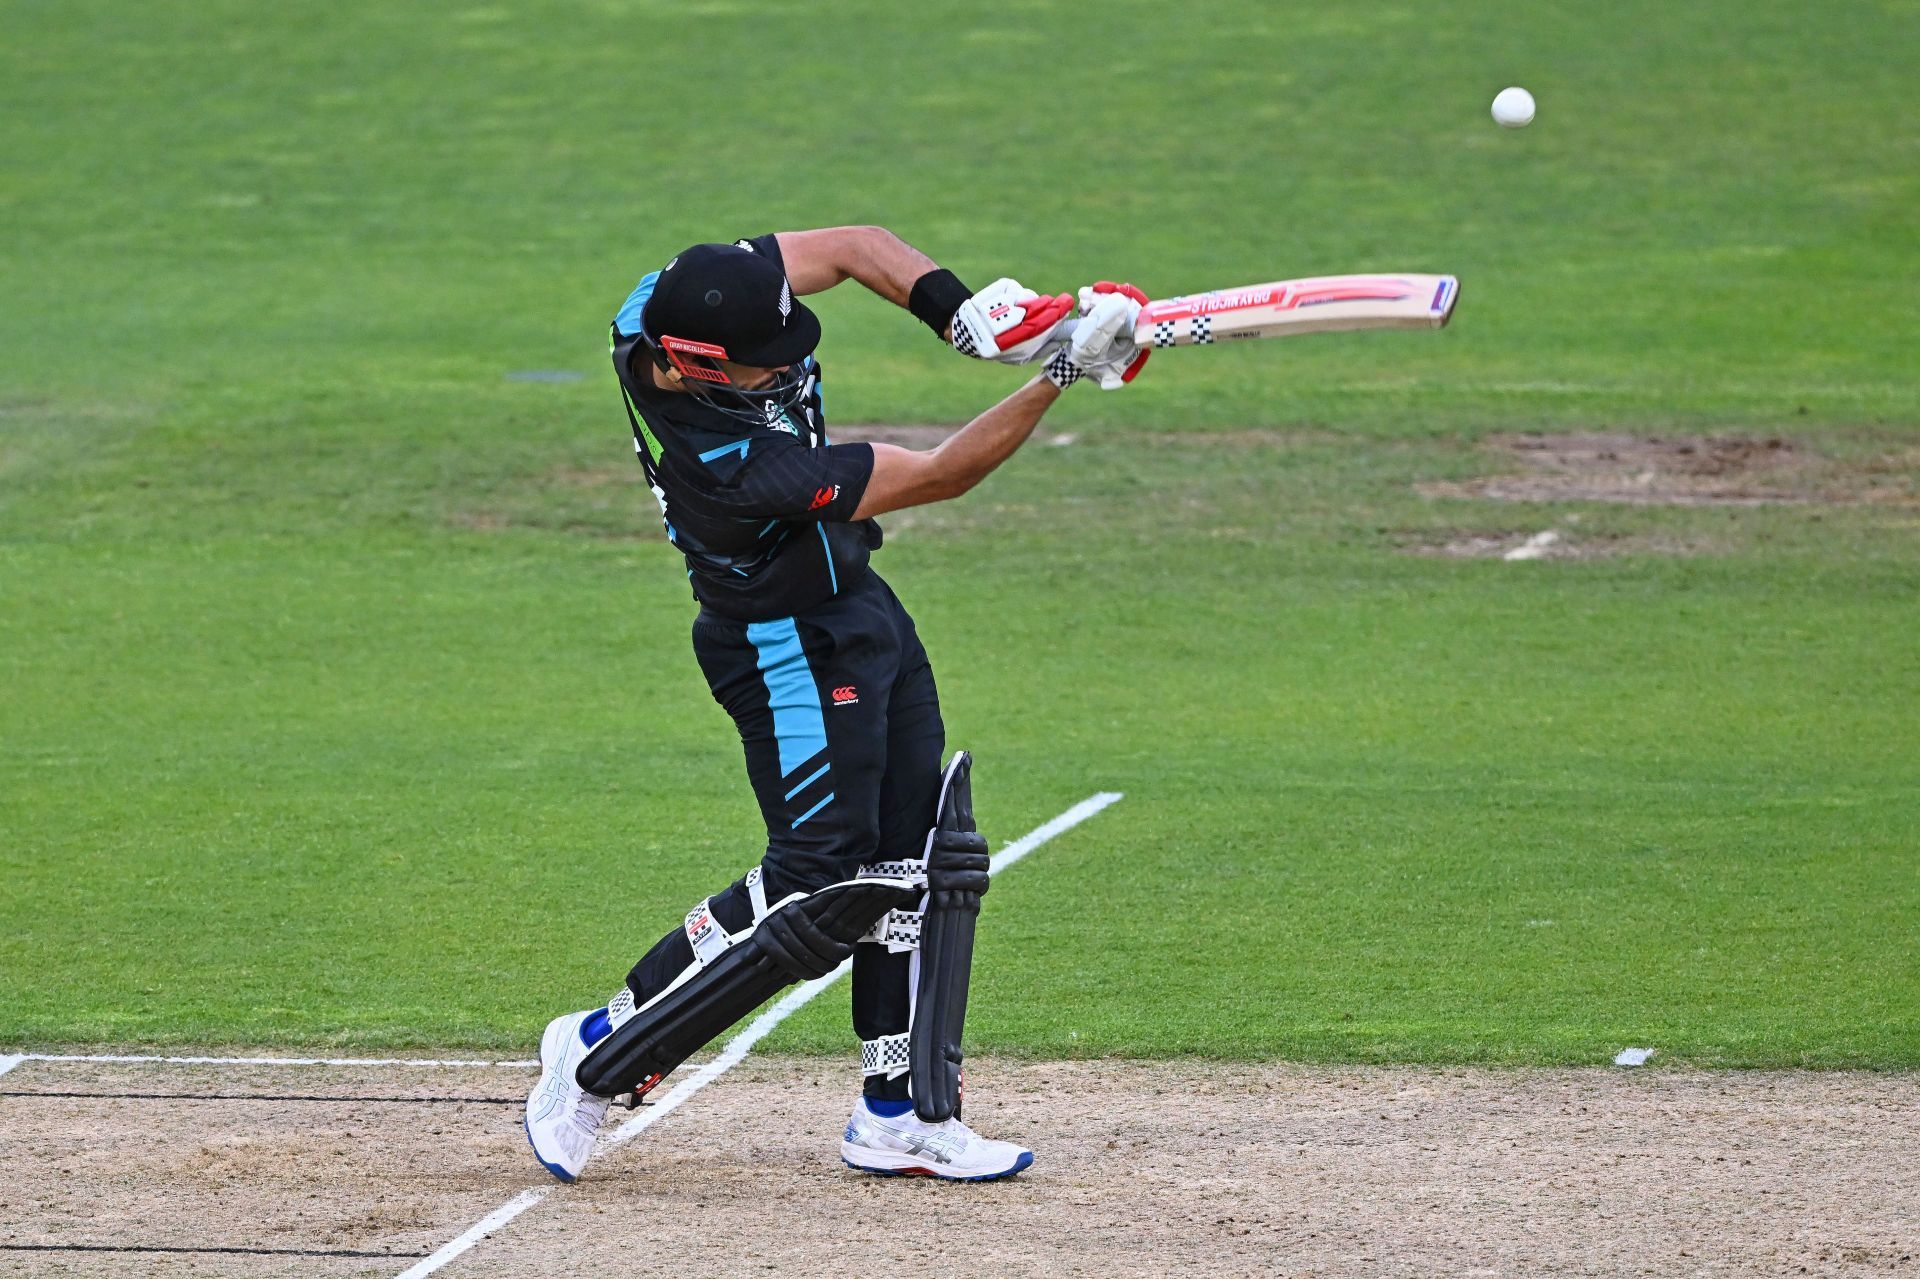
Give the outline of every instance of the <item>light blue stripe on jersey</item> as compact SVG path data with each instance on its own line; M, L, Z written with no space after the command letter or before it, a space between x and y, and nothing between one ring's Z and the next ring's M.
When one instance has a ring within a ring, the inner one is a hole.
M757 668L762 672L773 716L782 777L789 776L827 747L820 697L792 617L767 622L749 623L746 634L757 650Z
M752 439L744 439L702 452L698 456L700 461L710 463L727 454L737 452L740 458L744 461L747 456Z
M837 582L837 574L833 562L833 554L823 524L816 523L815 526L820 535L822 543L830 578L830 590L833 595L837 595L838 591Z
M656 271L646 274L630 295L616 317L615 326L622 334L633 335L642 332L641 315L643 308L653 292L660 273Z

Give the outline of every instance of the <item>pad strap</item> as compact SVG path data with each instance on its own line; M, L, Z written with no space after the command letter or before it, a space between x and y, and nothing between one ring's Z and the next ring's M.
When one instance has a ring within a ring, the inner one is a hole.
M885 946L891 952L896 953L915 950L920 946L924 912L893 909L882 916L860 941Z
M697 964L703 967L714 960L738 939L715 920L712 910L712 900L708 897L685 915L683 927ZM743 881L748 893L755 925L766 918L769 913L762 867L757 865L748 872Z
M907 1032L862 1041L862 1076L884 1075L890 1079L895 1078L909 1071L910 1036Z
M697 965L704 967L716 959L733 944L734 938L713 918L710 899L704 899L685 916L683 928Z
M881 878L911 880L924 884L928 864L923 858L894 860L869 863L862 866L858 874L858 878Z
M766 917L769 912L762 867L756 864L745 877L745 884L748 893L755 923Z

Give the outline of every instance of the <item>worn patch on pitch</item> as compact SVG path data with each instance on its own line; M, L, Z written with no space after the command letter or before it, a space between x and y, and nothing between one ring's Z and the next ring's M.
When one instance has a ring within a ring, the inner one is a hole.
M1806 444L1780 435L1643 436L1616 432L1578 432L1565 434L1493 435L1483 445L1501 467L1502 474L1462 481L1434 481L1415 485L1424 495L1529 502L1577 501L1670 506L1751 506L1805 504L1904 504L1920 502L1920 450L1909 448L1861 459L1826 456Z

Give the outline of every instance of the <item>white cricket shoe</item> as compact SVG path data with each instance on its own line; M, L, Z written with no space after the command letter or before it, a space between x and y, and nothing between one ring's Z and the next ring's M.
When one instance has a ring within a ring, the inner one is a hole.
M588 1093L575 1083L575 1071L590 1046L582 1040L581 1027L599 1008L563 1015L550 1022L543 1035L540 1051L543 1075L528 1097L524 1127L538 1162L562 1182L574 1183L594 1148L597 1132L612 1099Z
M864 1096L855 1106L846 1127L841 1148L843 1162L857 1170L886 1175L921 1175L961 1181L987 1181L1014 1176L1032 1165L1032 1151L1012 1143L983 1138L955 1117L938 1124L927 1124L910 1110L897 1117L880 1116L871 1111Z

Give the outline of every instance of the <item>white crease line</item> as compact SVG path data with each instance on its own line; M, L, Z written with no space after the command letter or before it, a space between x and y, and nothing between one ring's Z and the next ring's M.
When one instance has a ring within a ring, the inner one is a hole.
M554 1187L534 1187L525 1190L481 1219L461 1235L403 1272L397 1279L416 1279L432 1273L476 1245L493 1232L547 1197Z
M162 1064L250 1065L273 1066L365 1066L466 1067L539 1069L539 1060L505 1060L246 1057L23 1053L10 1057L0 1057L0 1075L25 1061L125 1064L157 1063Z
M600 1140L596 1156L639 1135L743 1060L753 1047L776 1027L851 970L850 960L828 975L796 986L727 1043L718 1055ZM547 1198L556 1187L548 1186L525 1190L433 1253L399 1275L395 1279L424 1279L478 1244L495 1231ZM992 858L990 870L996 874L1043 844L1123 798L1121 793L1101 792L1077 804L1011 844Z
M1100 792L1082 801L1010 845L992 857L990 869L995 873L1020 860L1036 848L1123 798L1123 794L1115 792Z

